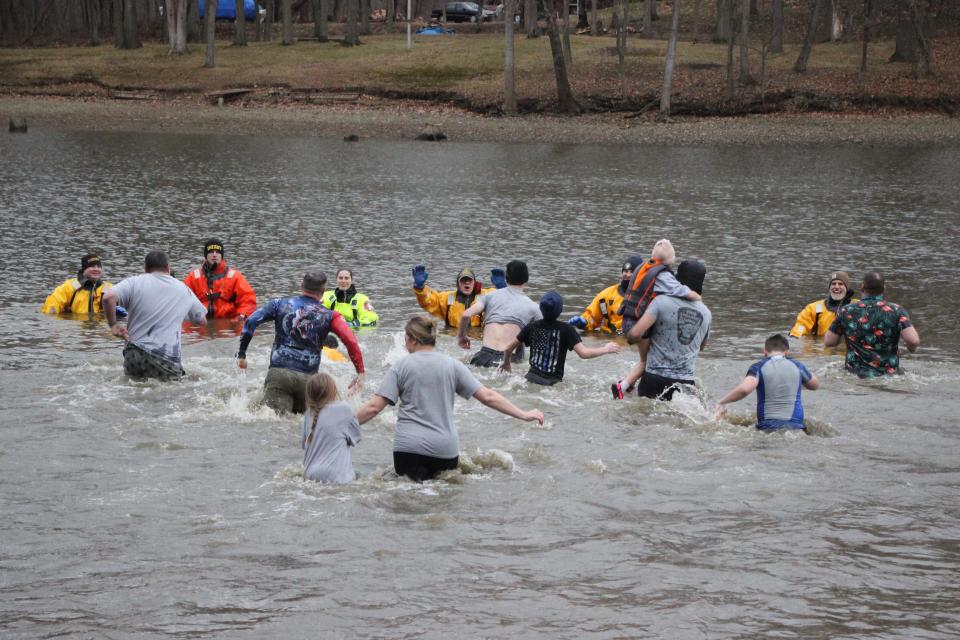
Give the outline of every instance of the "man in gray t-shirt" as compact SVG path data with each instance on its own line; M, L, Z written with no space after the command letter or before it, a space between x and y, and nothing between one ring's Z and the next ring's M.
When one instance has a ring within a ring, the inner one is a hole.
M163 251L153 251L145 257L145 273L122 281L103 296L104 310L113 335L127 339L124 351L124 369L128 376L135 378L177 379L184 374L181 364L181 330L183 321L187 319L196 324L206 324L206 310L189 288L169 274L169 260ZM127 308L127 326L117 323L116 312L117 303Z
M651 343L643 374L637 388L638 394L646 397L670 400L678 385L693 385L695 362L708 336L712 318L711 312L701 300L694 301L669 296L659 295L652 301L634 329L641 335L651 328ZM706 271L704 262L690 258L680 264L677 271L677 281L701 295Z
M508 286L489 293L481 297L470 307L463 312L458 330L458 344L465 349L470 349L470 341L466 334L470 318L481 313L484 317L482 349L472 357L470 363L475 366L488 367L498 366L502 359L504 349L514 341L522 328L528 324L543 317L538 304L532 301L524 292L524 287L528 280L529 274L526 262L514 260L506 265L506 279ZM522 347L514 352L513 362L522 361L523 356Z

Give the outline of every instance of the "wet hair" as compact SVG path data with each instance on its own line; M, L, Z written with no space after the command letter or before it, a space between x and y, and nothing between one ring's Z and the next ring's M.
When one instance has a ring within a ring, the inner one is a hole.
M308 271L303 277L301 286L304 291L315 293L323 292L326 286L327 278L324 272L320 271Z
M863 292L869 295L878 295L883 293L885 289L885 281L883 275L877 271L869 271L864 274L862 284Z
M764 350L768 352L776 352L785 353L789 351L789 341L780 333L769 336L765 341L764 346Z
M523 261L519 260L513 260L507 263L505 273L505 278L508 284L516 286L526 284L529 279L529 272L527 264Z
M305 386L305 403L312 415L312 422L309 434L307 438L307 444L311 443L319 414L325 406L339 399L339 394L336 383L333 377L326 373L318 372L309 378Z
M169 260L167 254L161 250L155 250L148 253L145 258L145 271L149 273L160 270L169 270Z
M415 342L422 345L435 345L437 333L437 322L431 317L423 315L418 315L410 318L405 326L405 334Z
M676 277L679 282L697 293L702 295L704 281L706 273L706 267L704 262L698 258L688 258L680 263L677 270Z

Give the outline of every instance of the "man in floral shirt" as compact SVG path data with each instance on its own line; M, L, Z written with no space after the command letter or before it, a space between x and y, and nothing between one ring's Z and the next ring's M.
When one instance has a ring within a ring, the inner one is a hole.
M861 288L864 296L860 301L842 306L824 338L824 345L830 347L839 344L841 335L845 338L847 348L845 368L863 379L898 373L900 364L898 348L901 337L912 354L920 345L919 335L910 320L908 312L897 304L885 301L883 295L885 288L884 277L878 272L866 272Z

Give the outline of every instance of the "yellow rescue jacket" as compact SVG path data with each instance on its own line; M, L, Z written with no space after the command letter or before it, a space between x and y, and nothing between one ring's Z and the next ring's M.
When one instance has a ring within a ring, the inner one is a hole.
M365 294L346 291L351 296L343 301L338 300L337 290L328 290L323 294L322 304L329 309L339 312L348 324L354 327L375 326L379 318L368 298Z
M790 336L795 337L810 336L817 337L825 334L835 319L835 312L828 309L825 299L819 299L809 304L798 314L795 324L790 332ZM842 301L837 308L858 300L852 297L848 300Z
M427 312L444 320L447 327L458 329L463 312L469 307L457 298L458 289L438 291L425 284L422 290L412 289L417 297L418 304ZM493 287L480 290L479 294L472 295L467 299L471 306L478 296L497 290ZM482 325L483 319L483 314L477 314L470 319L471 326L478 327Z
M54 290L46 299L42 308L43 313L63 313L70 312L80 315L87 315L102 312L102 297L104 292L110 289L114 285L104 280L92 291L82 286L78 278L74 277L68 279Z
M586 308L580 316L587 322L586 330L598 330L608 333L620 333L622 325L622 316L619 311L623 303L623 297L617 283L601 291Z

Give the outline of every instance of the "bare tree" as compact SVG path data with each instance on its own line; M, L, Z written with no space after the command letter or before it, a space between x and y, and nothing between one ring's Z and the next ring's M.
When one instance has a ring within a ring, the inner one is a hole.
M538 8L538 4L537 0L524 0L524 21L526 36L529 38L535 38L540 36L537 13Z
M783 53L784 23L784 0L772 0L771 11L772 16L771 35L769 49L771 53Z
M282 45L287 46L294 44L293 33L292 4L292 0L281 0L282 22Z
M576 114L581 112L581 108L575 99L570 86L560 34L559 17L562 13L556 5L556 0L548 0L547 33L550 45L557 88L558 110L564 113ZM558 0L563 3L568 0Z
M114 22L114 39L116 48L127 49L139 48L142 46L139 33L136 6L135 0L113 0Z
M345 0L346 14L346 30L343 45L356 46L360 44L357 25L358 19L358 8L359 0Z
M205 0L205 9L204 19L206 48L204 68L215 68L215 25L217 0Z
M871 32L873 16L873 8L874 4L873 0L864 0L864 17L862 43L862 50L860 68L860 73L865 73L867 69L868 52L868 48L871 36Z
M508 115L517 115L517 106L515 86L515 27L515 23L513 17L516 11L516 0L506 0L504 7L504 31L505 37L504 60L504 93L503 112Z
M600 36L600 29L598 21L598 8L597 4L598 0L591 0L591 11L590 22L591 36Z
M735 34L734 26L735 14L731 9L727 17L730 23L728 30L726 69L726 78L727 82L726 93L727 100L733 100L735 92L735 84L733 75Z
M741 86L752 84L754 81L750 75L749 64L749 29L750 7L750 0L741 0L740 13L741 22L740 37L740 82Z
M360 0L360 33L363 35L370 35L371 31L370 26L369 16L371 8L370 0ZM479 16L478 18L478 30L479 28ZM480 0L481 4L482 0Z
M233 41L233 46L247 46L247 43L245 27L245 13L244 0L235 0L235 18L234 23L235 29L235 33Z
M932 71L932 67L930 46L924 30L923 25L925 18L924 13L920 5L920 0L907 0L912 24L915 34L916 42L919 47L925 75L931 75Z
M644 33L643 37L648 38L653 37L652 26L654 7L654 0L645 0L644 5L644 10L643 25Z
M264 26L264 37L265 41L271 41L277 0L265 0L264 9L265 7Z
M823 0L811 0L811 12L801 51L793 67L794 72L799 73L804 73L807 69L808 60L812 50L814 34L817 24L820 10Z
M565 63L568 69L572 67L572 54L570 38L569 15L569 0L562 0L563 7L561 12L562 26L561 36Z
M731 18L733 14L733 4L734 0L717 0L717 20L714 41L719 42L728 42L732 36L733 26L733 21Z
M187 53L187 20L188 2L193 0L166 0L166 7L165 14L170 55L181 55Z
M661 91L660 114L663 118L669 116L671 107L671 94L672 76L675 63L677 46L677 37L679 25L681 0L673 0L670 31L666 55L663 81Z

